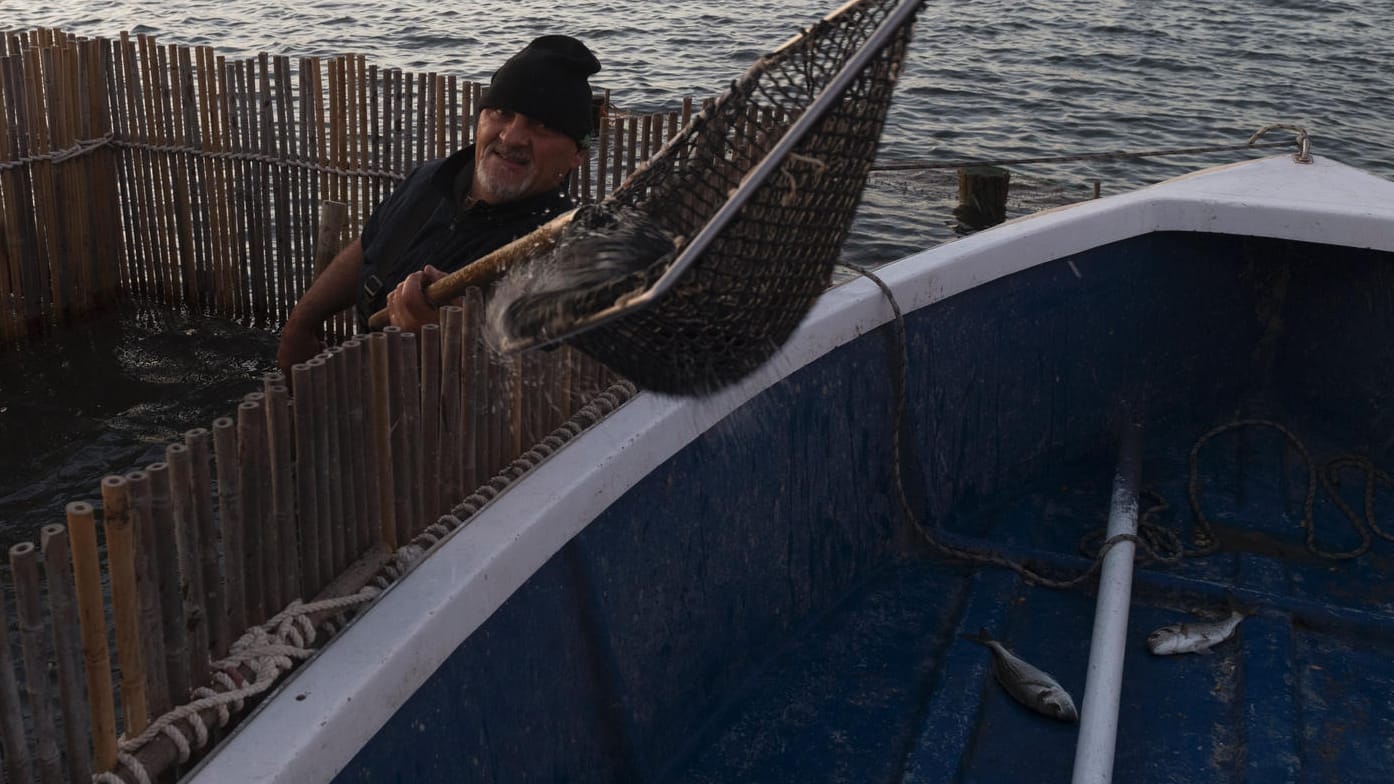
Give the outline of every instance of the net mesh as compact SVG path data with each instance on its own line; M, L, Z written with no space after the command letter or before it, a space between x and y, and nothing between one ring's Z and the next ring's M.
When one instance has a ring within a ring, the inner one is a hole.
M787 339L829 282L867 178L911 32L913 12L841 93L702 254L658 301L567 339L643 388L673 394L705 394L740 379L764 363ZM514 300L508 316L510 330L546 337L650 287L741 186L751 172L903 2L868 0L852 3L756 63L605 201L582 211L559 239L552 262L569 257L593 272L584 283ZM598 258L615 260L629 251L635 258L622 273Z

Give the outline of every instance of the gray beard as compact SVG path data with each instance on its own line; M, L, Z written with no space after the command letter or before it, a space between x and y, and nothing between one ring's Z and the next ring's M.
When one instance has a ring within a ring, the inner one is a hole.
M487 193L489 197L498 202L506 202L518 199L532 186L536 176L536 168L530 164L528 174L521 179L506 183L499 182L489 173L487 164L480 167L475 171L475 176L481 186L481 190Z

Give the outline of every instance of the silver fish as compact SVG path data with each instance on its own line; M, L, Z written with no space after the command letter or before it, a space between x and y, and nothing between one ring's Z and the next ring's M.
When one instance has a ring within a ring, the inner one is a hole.
M1227 619L1211 622L1192 622L1168 625L1155 630L1147 637L1147 644L1151 653L1158 655L1170 655L1184 653L1196 653L1208 655L1213 646L1231 637L1239 624L1247 616L1237 611L1231 611L1231 615Z
M1025 706L1046 716L1068 722L1078 721L1078 713L1072 699L1066 690L1048 674L1014 655L998 642L984 629L977 637L965 635L965 638L983 644L993 652L992 672L996 679L1012 697Z

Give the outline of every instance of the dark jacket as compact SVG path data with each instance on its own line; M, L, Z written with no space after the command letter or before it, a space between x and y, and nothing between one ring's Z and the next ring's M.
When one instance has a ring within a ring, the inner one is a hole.
M466 210L461 207L472 183L474 156L473 144L448 157L421 164L373 211L361 235L364 258L357 308L360 328L366 330L368 316L385 307L386 295L410 274L429 264L449 273L525 234L575 205L561 188L498 206L480 202Z

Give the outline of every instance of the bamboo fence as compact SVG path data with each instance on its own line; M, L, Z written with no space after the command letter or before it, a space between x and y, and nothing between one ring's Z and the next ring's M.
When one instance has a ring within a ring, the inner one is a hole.
M0 756L7 781L85 781L106 770L133 782L132 760L156 776L178 765L178 748L159 728L172 723L196 735L179 705L212 722L217 694L264 675L236 657L292 603L352 594L444 515L614 382L606 368L567 348L521 360L498 358L482 342L483 297L475 290L419 335L389 330L355 337L347 312L331 325L332 348L284 376L271 374L229 414L167 446L163 461L103 481L91 498L68 503L65 523L45 526L40 541L11 548L9 585L0 579ZM51 29L0 35L0 340L29 336L120 301L183 308L274 330L328 258L360 230L371 209L413 166L469 143L482 85L447 76L380 69L356 54L325 60L266 56L231 62L206 47L162 46L149 36L79 39ZM578 201L601 199L689 121L692 101L675 112L642 116L604 113L595 146L569 182ZM312 621L331 629L338 610L320 610Z
M179 749L156 725L175 723L170 710L208 696L237 664L238 639L294 602L351 594L382 564L534 444L538 444L613 381L605 367L566 347L522 362L497 358L484 343L478 291L416 335L391 328L364 338L353 338L292 369L294 395L280 373L267 374L262 390L245 395L233 415L185 433L182 441L168 445L164 461L102 481L92 500L76 500L67 505L67 525L47 525L39 545L25 541L10 549L11 584L0 583L0 752L10 781L87 781L91 773L116 770L124 781L137 781L126 754L153 775L176 764Z
M359 54L328 59L262 55L231 61L208 48L161 45L148 35L82 39L48 29L0 34L0 310L0 340L28 335L78 318L117 301L136 301L186 309L276 330L322 264L361 230L372 208L415 166L471 143L482 84L447 75L378 68ZM604 112L595 144L570 181L573 196L582 202L601 199L689 121L693 101L686 99L676 111L642 115ZM334 319L329 333L339 340L353 333L348 313Z

